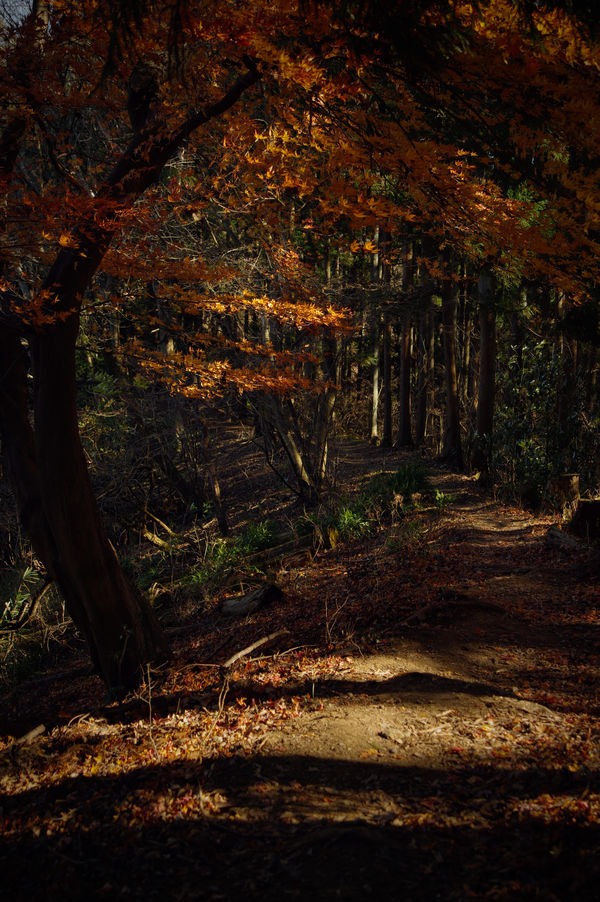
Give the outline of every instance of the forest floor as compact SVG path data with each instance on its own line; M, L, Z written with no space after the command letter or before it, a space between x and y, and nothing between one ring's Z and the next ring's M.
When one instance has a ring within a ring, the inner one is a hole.
M600 569L594 549L561 549L547 543L547 531L557 519L510 508L487 497L472 479L433 468L430 479L448 501L441 510L421 510L362 539L318 551L297 549L272 564L283 600L233 623L212 603L173 636L174 657L168 670L150 675L140 693L119 702L107 703L98 679L75 670L22 684L3 699L0 721L0 894L5 900L148 899L357 899L385 897L406 900L598 900L600 881ZM381 452L356 445L347 454L352 477L381 465ZM221 666L236 652L269 635L272 639L229 666ZM45 730L19 743L26 731L43 724Z

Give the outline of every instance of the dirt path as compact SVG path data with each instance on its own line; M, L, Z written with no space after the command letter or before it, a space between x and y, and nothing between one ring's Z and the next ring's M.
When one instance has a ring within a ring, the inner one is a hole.
M435 484L454 501L411 542L384 531L368 540L283 562L279 574L288 602L233 626L208 610L200 631L180 641L172 671L160 688L120 706L105 706L98 685L87 678L53 686L54 724L47 721L39 691L12 697L12 716L47 722L47 733L27 745L0 750L3 796L0 800L0 877L10 900L77 900L84 898L246 900L471 900L597 900L600 877L600 598L598 566L588 552L559 552L544 544L549 521L489 501L468 478L439 473ZM256 637L285 627L291 632L274 656L242 662L228 681L213 664L218 648L222 661Z
M417 767L444 767L453 755L485 760L490 754L492 725L534 720L541 731L550 722L556 730L568 714L526 698L528 686L514 684L519 671L527 671L531 654L537 656L541 647L562 655L565 642L564 624L544 624L544 609L559 604L573 576L563 560L543 569L530 556L543 557L543 534L553 520L536 519L518 511L505 510L472 487L471 480L450 475L437 478L436 485L457 497L445 514L452 526L447 551L472 562L473 578L466 577L464 564L456 580L447 583L435 599L408 615L395 638L385 643L385 651L363 654L349 647L334 678L313 682L311 689L314 700L311 707L279 733L269 736L263 750L276 755L308 755L326 759L357 762L369 757L383 764L401 761ZM539 622L532 623L530 614L539 615Z
M444 474L436 479L440 490L457 496L438 528L427 579L436 583L436 565L442 558L444 580L431 599L408 615L378 652L347 648L334 675L308 682L311 701L262 742L247 783L226 769L234 787L217 781L241 817L257 824L280 824L295 838L278 843L279 855L271 870L291 882L280 895L299 898L376 898L381 892L399 899L596 899L600 866L598 772L599 757L598 628L598 585L587 555L558 556L546 549L543 536L552 521L505 508L482 495L468 479Z

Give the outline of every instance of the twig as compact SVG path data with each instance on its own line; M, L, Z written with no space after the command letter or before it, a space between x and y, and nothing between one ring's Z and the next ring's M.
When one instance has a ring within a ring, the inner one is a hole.
M290 633L288 629L283 629L274 632L243 649L235 654L222 664L222 668L225 669L232 667L237 661L249 654L257 648L282 635Z
M25 734L19 738L13 741L12 745L16 746L24 744L27 744L32 741L36 738L44 733L46 729L44 724L41 724L36 727L32 729Z
M284 651L280 651L269 655L262 655L252 659L254 661L262 661L271 659L280 658L284 657L296 651L301 650L307 648L315 648L319 646L314 645L306 644L289 648Z
M230 677L227 672L224 677L218 699L217 708L210 727L203 740L203 746L205 747L213 733L219 719L222 715L227 694L229 690L230 682Z
M223 675L223 679L218 699L217 708L210 727L204 738L203 742L205 747L212 735L219 719L223 713L225 702L230 686L230 668L238 661L245 656L251 653L252 651L279 636L290 632L286 629L282 629L272 633L238 652L226 661L221 667L221 672Z
M148 712L149 734L151 743L153 747L156 758L159 759L158 751L154 737L153 732L152 691L152 687L150 665L148 662L146 665L147 670L146 677L147 675L148 696L147 700L148 706Z
M145 511L146 514L159 525L171 536L175 538L179 538L177 534L166 524L146 508Z
M14 763L17 764L17 749L22 745L30 743L44 733L46 729L44 724L40 724L22 736L16 739L4 750L3 754L8 754Z

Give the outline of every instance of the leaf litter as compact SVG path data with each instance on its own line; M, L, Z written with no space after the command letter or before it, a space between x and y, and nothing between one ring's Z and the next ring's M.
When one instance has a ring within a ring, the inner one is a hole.
M434 481L456 499L440 516L416 511L423 527L415 539L398 547L384 530L366 539L325 550L298 569L280 567L284 602L229 626L214 606L204 611L202 629L176 636L172 666L164 672L150 673L140 691L122 702L107 704L99 680L87 675L18 688L5 699L0 746L0 869L5 899L40 899L120 896L145 899L322 898L364 899L387 893L407 899L596 899L600 867L600 599L597 564L589 549L565 552L547 547L543 539L552 520L500 505L480 494L471 480L440 472ZM284 629L289 631L223 669L232 652ZM16 740L43 722L46 730L22 742Z

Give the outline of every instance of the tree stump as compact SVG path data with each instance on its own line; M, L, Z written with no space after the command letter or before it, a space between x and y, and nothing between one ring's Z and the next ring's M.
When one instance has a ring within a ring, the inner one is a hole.
M563 474L552 478L548 482L546 490L546 500L551 509L561 511L564 519L573 516L580 498L579 474Z

